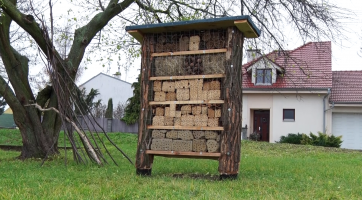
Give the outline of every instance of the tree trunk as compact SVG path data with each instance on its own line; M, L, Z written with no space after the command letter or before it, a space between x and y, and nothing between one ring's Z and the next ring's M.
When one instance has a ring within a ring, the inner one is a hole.
M59 153L58 148L58 142L59 134L61 126L61 120L58 114L54 112L45 112L44 115L35 108L31 106L20 106L14 110L22 109L26 112L14 112L14 120L16 124L19 128L22 136L23 146L22 151L19 157L20 159L35 158L43 158L47 156L51 156ZM56 96L52 90L50 97L48 107L57 107Z
M219 159L219 172L221 178L236 178L238 174L240 162L242 119L242 55L244 35L235 27L228 29L228 50L226 54L226 58L227 62L225 70L227 78L224 79L223 84L223 97L224 101L222 113L224 113L222 119L224 130L221 136L221 156Z
M149 37L145 36L144 41L142 47L142 52L141 75L141 103L140 105L141 109L139 121L138 144L137 148L136 163L136 173L142 175L151 175L152 165L153 159L153 155L149 155L145 152L147 149L150 140L151 140L149 131L147 127L151 123L152 109L149 105L149 100L150 96L149 92L153 90L151 89L152 85L152 81L148 81L151 75L151 68L152 60L151 55L153 52L153 41L150 40L154 37Z

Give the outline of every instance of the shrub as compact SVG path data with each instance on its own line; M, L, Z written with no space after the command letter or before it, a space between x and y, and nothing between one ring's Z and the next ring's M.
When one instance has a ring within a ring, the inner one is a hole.
M286 136L281 136L279 143L284 143L297 144L301 144L302 136L304 134L296 133L298 134L290 133Z
M256 131L252 133L251 133L249 137L250 140L259 141L260 141L260 133Z
M310 136L303 134L301 142L301 144L308 145L318 146L331 147L336 147L338 148L342 145L340 144L344 141L341 140L342 136L337 136L331 135L325 134L327 133L318 132L318 135L316 135L312 133L310 133Z

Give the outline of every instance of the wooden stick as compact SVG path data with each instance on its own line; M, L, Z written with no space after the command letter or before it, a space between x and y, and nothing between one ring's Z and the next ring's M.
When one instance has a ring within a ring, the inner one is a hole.
M83 142L83 143L86 147L86 149L89 153L92 158L98 165L102 165L102 163L95 151L93 147L91 145L88 139L85 135L76 124L67 117L63 115L68 122L73 126L80 136ZM41 107L41 106L35 103L36 104L29 104L24 106L33 106L39 110L44 112L53 110L54 111L60 115L62 115L56 108L52 107L45 109Z
M170 80L187 79L199 79L216 78L224 78L225 76L225 74L212 74L210 75L195 75L179 76L164 76L154 77L150 77L149 81L150 80Z
M192 126L153 126L151 125L146 128L151 129L159 129L176 130L221 130L221 131L225 129L222 127L208 127Z
M225 48L223 49L216 49L204 50L186 51L169 52L157 53L152 53L151 56L153 57L170 56L185 55L202 54L222 53L224 53L228 50Z

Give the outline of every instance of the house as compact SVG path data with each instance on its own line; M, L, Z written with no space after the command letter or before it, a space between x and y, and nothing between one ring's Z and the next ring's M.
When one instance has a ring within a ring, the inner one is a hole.
M94 101L98 101L100 99L102 100L102 104L107 105L109 98L112 98L113 104L113 109L115 109L116 108L118 103L126 103L128 99L129 98L133 96L133 91L132 84L115 77L103 73L99 73L99 74L93 77L79 86L80 89L85 88L86 92L87 95L91 89L97 89L100 94L95 97Z
M254 132L260 132L262 141L274 142L280 140L280 137L289 133L305 133L323 131L324 123L324 112L328 103L328 97L331 91L332 87L331 48L331 42L310 42L294 50L283 52L274 51L264 56L260 56L257 52L248 52L249 62L243 65L243 125L247 125L248 129L248 135Z
M329 99L329 105L332 109L329 110L327 114L327 129L331 131L334 135L343 135L341 148L358 149L362 149L362 78L362 71L333 71L332 84L332 90L331 95Z

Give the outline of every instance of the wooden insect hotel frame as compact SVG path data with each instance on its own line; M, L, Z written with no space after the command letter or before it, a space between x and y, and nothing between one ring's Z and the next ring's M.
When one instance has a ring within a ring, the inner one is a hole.
M141 79L141 107L139 121L138 143L136 159L137 174L151 175L152 165L154 156L215 159L219 161L219 172L221 177L237 177L240 162L242 115L242 67L243 44L244 38L258 38L260 33L248 16L237 16L202 20L187 21L158 24L132 26L126 27L127 32L142 44Z

